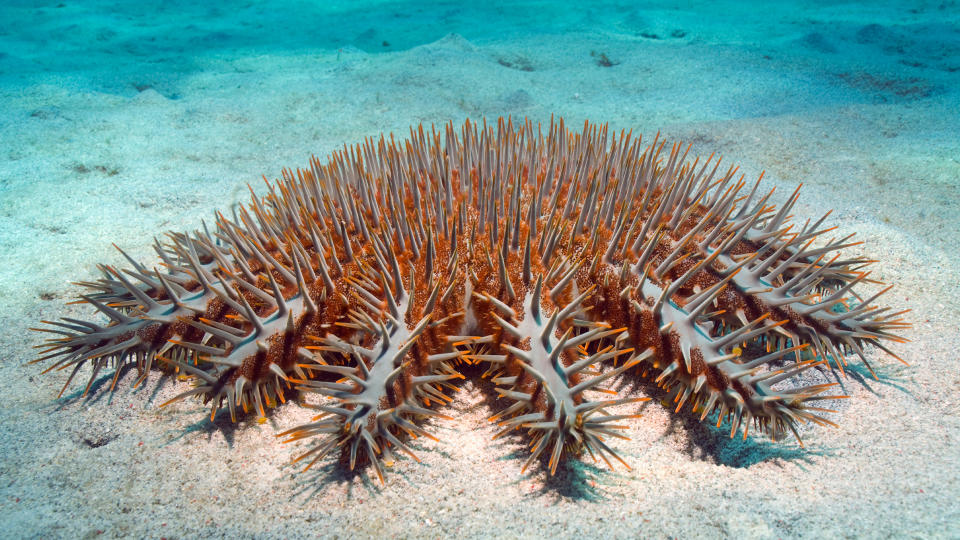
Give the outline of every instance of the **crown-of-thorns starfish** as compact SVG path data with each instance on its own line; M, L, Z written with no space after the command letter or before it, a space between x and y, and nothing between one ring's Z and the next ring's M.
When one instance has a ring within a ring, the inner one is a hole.
M406 142L380 136L333 154L325 165L314 158L307 170L283 170L283 178L230 217L217 213L215 229L171 234L155 245L160 268L128 259L130 269L101 265L102 279L84 283L83 300L109 319L99 323L65 317L42 330L55 333L38 360L56 359L47 370L72 370L64 388L83 366L91 367L85 395L104 367L114 367L112 390L124 364L135 364L142 382L156 359L195 378L196 385L173 400L195 395L212 404L211 419L225 402L235 420L238 408L260 414L296 393L321 395L315 422L285 431L290 440L320 437L303 457L315 462L337 449L352 469L360 460L371 465L380 478L397 450L417 459L405 440L427 434L422 420L440 414L430 407L449 401L462 364L483 364L508 406L494 415L505 431L527 430L532 448L527 465L544 455L552 475L565 451L621 460L607 442L631 415L611 414L607 408L644 399L611 397L600 385L613 377L655 374L658 385L674 393L677 413L688 401L702 420L717 410L717 426L729 419L732 435L753 425L774 439L804 423L830 424L811 403L827 399L832 384L796 386L796 375L822 364L843 371L846 354L856 353L865 364L866 344L890 352L882 341L905 341L892 333L907 326L900 315L873 304L889 287L864 300L853 288L869 280L864 257L840 258L851 237L825 240L827 214L800 226L790 222L797 192L778 210L762 192L714 158L687 160L689 148L655 139L647 146L629 133L609 134L606 126L585 124L582 133L569 132L561 119L547 128L500 119L496 127L471 123L440 130L412 129Z

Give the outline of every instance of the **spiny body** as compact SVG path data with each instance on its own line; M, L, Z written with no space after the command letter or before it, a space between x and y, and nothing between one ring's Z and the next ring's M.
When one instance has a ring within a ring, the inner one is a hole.
M87 390L104 367L120 368L134 362L143 380L156 359L196 378L195 387L173 399L197 395L212 404L211 418L225 403L234 419L238 407L259 413L294 394L323 395L316 421L284 432L292 440L321 437L306 455L312 463L338 448L350 467L368 461L379 476L398 450L416 458L404 440L427 433L421 424L456 385L461 364L486 364L499 395L511 404L494 415L506 432L522 428L531 436L529 464L543 455L552 474L566 450L620 459L607 443L628 416L608 413L606 408L642 399L609 397L599 385L613 377L655 374L656 383L674 393L678 412L688 401L701 420L717 410L718 424L729 419L732 434L754 425L775 440L804 422L830 424L813 405L832 385L790 386L797 374L821 364L842 370L845 354L856 353L865 363L864 346L903 340L892 333L906 325L898 314L872 304L888 288L864 300L853 289L868 279L866 258L840 258L850 237L823 241L825 216L799 226L789 223L797 192L778 210L765 195L713 159L687 161L688 148L655 140L647 146L629 133L609 135L606 126L585 124L582 133L569 132L561 119L546 129L500 119L496 127L470 123L427 133L420 126L402 143L381 136L333 154L326 165L314 158L309 169L292 171L229 218L218 213L214 232L172 233L155 246L162 270L132 260L125 271L101 264L103 279L81 284L89 290L81 298L107 317L107 323L64 318L43 329L56 334L39 360L55 359L48 370L91 368Z

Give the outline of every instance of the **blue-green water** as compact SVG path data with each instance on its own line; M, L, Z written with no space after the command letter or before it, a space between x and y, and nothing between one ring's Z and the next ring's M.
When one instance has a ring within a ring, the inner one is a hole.
M65 84L124 94L149 84L169 96L182 95L181 80L193 73L209 69L206 61L227 61L263 55L328 55L356 49L371 54L389 54L432 43L452 32L479 46L531 40L554 46L561 62L589 65L586 47L569 46L566 38L574 34L590 41L590 50L602 51L605 43L632 43L635 49L610 58L619 65L690 46L707 45L722 53L737 50L767 62L717 73L720 78L736 78L741 86L751 85L751 69L792 69L807 76L792 88L802 94L804 84L816 85L818 76L831 76L838 87L848 86L866 95L855 97L852 92L821 92L820 97L829 101L905 100L951 91L960 70L959 6L954 2L791 2L771 4L748 2L609 2L517 1L466 5L460 2L220 2L204 3L173 1L147 5L137 2L4 2L0 9L0 73L5 86L52 78ZM538 71L548 68L531 59L523 65ZM674 69L654 75L670 78Z

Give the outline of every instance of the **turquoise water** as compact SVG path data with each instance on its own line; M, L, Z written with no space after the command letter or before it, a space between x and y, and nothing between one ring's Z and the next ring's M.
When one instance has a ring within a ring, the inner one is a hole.
M5 86L42 81L127 95L148 84L172 99L183 95L182 78L209 68L207 61L228 61L262 55L328 55L356 49L371 54L389 54L431 43L452 32L479 46L534 40L556 46L559 61L588 68L592 59L585 47L571 47L565 38L574 34L590 41L591 51L602 51L605 44L632 43L636 50L608 54L615 67L691 46L711 46L723 57L739 50L751 60L738 69L720 69L717 78L737 78L740 87L753 84L752 70L793 70L790 88L798 95L756 97L762 112L795 109L815 98L820 104L841 101L900 101L953 92L960 68L960 35L957 27L960 8L955 2L788 2L771 6L752 2L680 2L669 8L660 2L569 2L547 1L492 2L483 6L466 6L459 2L214 2L209 5L180 1L163 2L149 7L138 2L46 2L4 2L0 9L0 71ZM512 67L537 71L550 69L531 58ZM686 67L677 65L653 77L671 79Z

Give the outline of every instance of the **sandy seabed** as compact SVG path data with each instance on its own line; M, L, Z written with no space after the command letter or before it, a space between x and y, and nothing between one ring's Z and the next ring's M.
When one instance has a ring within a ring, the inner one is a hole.
M869 537L960 537L960 372L958 368L960 176L960 7L955 4L833 8L804 3L762 14L730 2L675 9L608 12L596 25L588 14L527 33L518 22L503 35L472 33L465 16L451 15L453 33L420 42L402 32L391 44L391 29L344 22L344 44L297 48L145 53L137 25L107 35L95 2L86 7L6 8L1 39L9 45L0 56L0 301L0 376L5 383L0 414L0 536L13 537L605 537ZM66 373L40 375L40 365L27 365L41 336L27 330L41 319L88 315L80 306L64 306L79 290L68 282L94 278L96 262L123 264L111 241L140 260L152 260L151 239L167 230L193 230L219 210L248 201L247 182L262 194L262 179L380 131L405 136L410 125L512 115L546 123L555 113L575 127L586 119L693 144L692 154L719 153L784 196L804 182L795 216L817 217L832 207L831 223L865 242L847 252L877 258L873 277L897 286L885 298L895 308L912 308L910 342L895 349L910 366L870 350L878 382L862 367L851 368L842 391L852 396L832 418L840 428L805 430L805 449L790 441L740 440L659 403L649 387L623 387L628 394L654 396L615 447L632 470L569 459L552 478L541 469L520 473L527 454L522 438L495 440L483 388L466 385L444 412L457 420L430 423L440 441L415 441L422 464L403 458L389 472L385 487L367 473L347 473L330 460L304 474L289 462L304 446L282 445L274 434L309 419L310 412L288 405L270 413L267 423L209 421L207 409L195 400L157 407L188 386L156 373L134 391L131 371L110 394L108 373L88 399L77 383L56 399ZM211 18L184 32L208 35L231 20ZM64 37L54 44L30 40L29 27ZM72 19L84 29L80 36L61 31Z

